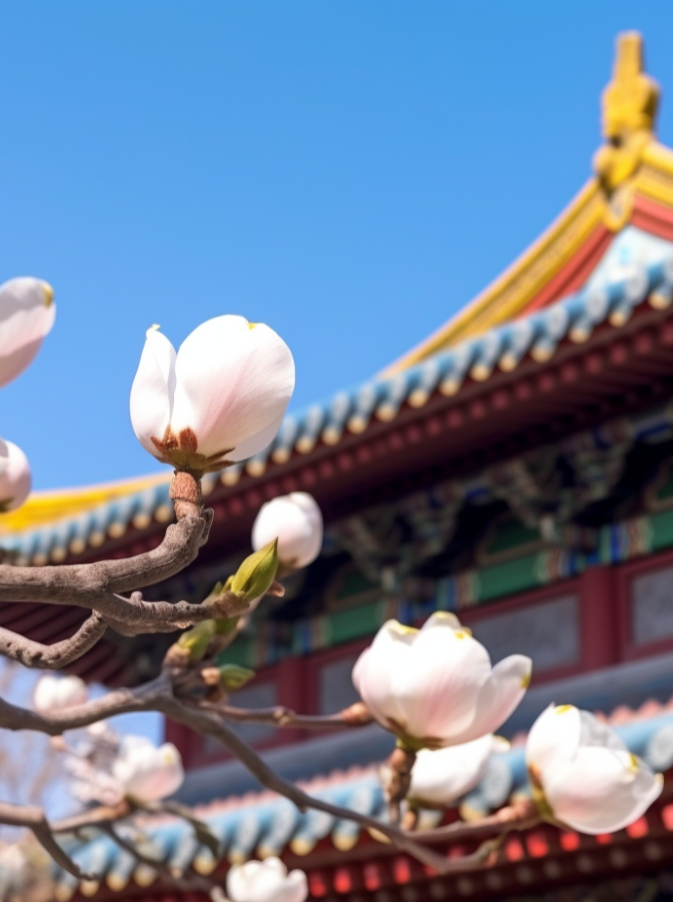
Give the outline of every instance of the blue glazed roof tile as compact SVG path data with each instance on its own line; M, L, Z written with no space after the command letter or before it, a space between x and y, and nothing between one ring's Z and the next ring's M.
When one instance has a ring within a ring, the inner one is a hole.
M673 301L673 244L629 226L617 237L583 289L543 309L465 341L391 377L375 380L338 392L324 402L287 416L271 446L253 459L225 470L219 477L226 486L235 485L244 469L254 477L264 473L269 459L282 464L295 452L308 455L320 440L331 446L338 443L346 430L356 434L365 430L374 418L387 422L393 420L405 404L421 408L437 390L446 395L455 395L468 377L483 381L496 370L513 371L529 354L537 361L549 360L563 341L584 342L596 328L606 322L622 326L636 306L646 300L654 308L666 307ZM62 561L69 551L79 553L88 545L102 545L108 536L121 536L130 524L142 530L154 520L166 522L172 518L167 481L95 509L86 514L38 529L4 536L1 546L18 554L22 562ZM207 484L211 492L218 477L211 477Z
M314 810L301 813L285 799L265 793L223 802L215 802L197 811L198 817L206 821L219 841L221 858L231 863L279 854L288 848L296 855L307 856L319 842L329 838L336 849L346 852L357 843L362 830L354 823ZM190 866L206 875L215 869L218 859L195 839L191 826L182 820L165 817L142 825L142 854L155 858L182 873ZM119 891L134 877L149 885L157 875L148 865L138 865L126 851L117 847L109 837L91 832L89 841L67 840L64 845L82 868L100 875L112 889ZM632 751L639 755L655 770L665 772L673 767L673 703L669 703L656 717L644 718L641 713L625 712L631 721L620 725L614 722L624 719L625 710L617 710L610 721ZM376 766L335 773L332 777L312 779L306 792L340 806L385 820L387 811ZM494 754L481 784L464 798L466 805L475 813L485 813L529 792L523 741L507 752ZM59 899L71 899L77 888L76 881L55 867L59 886ZM434 826L440 819L439 812L424 812L421 821L424 828ZM641 712L652 704L646 703Z

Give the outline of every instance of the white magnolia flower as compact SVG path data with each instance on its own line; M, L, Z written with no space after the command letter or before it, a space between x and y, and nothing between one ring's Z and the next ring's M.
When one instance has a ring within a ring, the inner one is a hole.
M307 900L308 892L307 878L303 871L296 869L288 874L285 864L278 857L271 857L261 861L251 860L239 866L232 866L227 875L227 893L232 901L244 903L281 903L286 900L290 903L300 903Z
M486 773L490 757L493 752L508 748L509 744L502 738L489 734L475 740L462 744L434 750L422 749L418 752L411 773L411 783L407 796L407 800L433 808L448 807L478 785Z
M253 525L252 534L252 545L255 550L259 550L277 538L278 542L277 552L281 563L288 567L301 568L308 566L317 558L322 547L323 535L323 523L321 511L316 501L310 494L303 492L294 492L289 495L275 498L262 506Z
M220 469L228 463L244 460L263 450L275 437L294 389L295 375L294 362L289 348L275 332L264 324L254 324L239 316L227 315L208 320L192 332L176 352L169 340L154 327L148 331L138 370L131 389L130 410L133 428L141 444L158 459L175 467L205 472Z
M144 737L128 736L123 739L118 757L113 763L112 774L122 789L123 795L146 802L158 801L174 794L180 787L184 779L184 772L180 753L172 743L166 743L158 747Z
M30 493L32 485L32 475L30 465L24 452L13 443L0 438L0 513L11 511L21 506L25 501Z
M53 303L54 291L46 282L30 277L11 279L0 286L0 386L6 385L26 369L36 356L46 335L50 332L55 319L56 307Z
M509 717L521 700L530 682L532 664L530 658L520 655L509 656L492 668L488 652L451 613L437 612L429 618L420 630L405 627L393 620L383 625L371 645L360 656L353 670L353 683L375 719L413 748L437 748L465 743L493 732Z
M33 697L33 705L36 710L44 714L51 714L85 703L88 697L87 685L78 676L60 676L45 674L39 678L35 687Z
M569 705L556 707L552 705L543 712L532 727L527 740L526 758L534 794L543 815L584 833L595 834L615 832L625 827L643 814L662 792L663 778L652 771L648 765L630 752L620 737L592 714Z

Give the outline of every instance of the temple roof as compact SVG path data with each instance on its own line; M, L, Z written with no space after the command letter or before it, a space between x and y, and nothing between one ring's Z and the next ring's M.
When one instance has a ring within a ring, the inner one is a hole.
M585 343L600 327L622 328L636 308L667 309L673 290L673 152L657 143L654 128L659 88L642 71L642 38L633 32L619 36L613 79L603 95L604 144L594 157L594 175L553 225L497 280L436 333L379 376L287 417L271 447L244 465L228 469L220 476L224 487L236 486L241 476L261 477L271 465L282 465L295 456L310 457L315 449L334 447L367 433L375 423L391 423L403 410L424 408L434 395L460 396L475 383L489 383L531 361L551 360L565 343ZM131 524L140 531L172 517L168 503L168 475L159 475L71 490L35 493L22 508L0 519L0 544L37 563L46 560L59 561L122 536ZM218 477L206 481L206 491L216 488Z
M613 77L602 96L604 144L593 157L594 174L550 227L510 266L482 292L427 339L406 354L384 372L393 373L417 363L468 338L481 335L499 325L543 308L580 287L616 234L630 223L637 224L649 210L651 202L673 207L673 152L656 141L655 125L659 96L659 86L643 72L643 44L641 34L630 32L618 35Z
M377 422L390 423L406 408L422 409L433 395L455 398L471 383L485 384L502 372L514 373L528 361L547 362L568 342L582 344L601 327L620 330L636 308L667 309L673 298L673 243L636 227L627 226L604 253L583 287L562 300L461 342L395 374L368 381L286 417L273 444L246 464L233 466L219 474L204 477L204 495L209 496L219 483L232 488L243 475L259 477L273 464L283 464L294 456L306 456L320 443L335 447L350 435L360 436ZM53 494L38 494L22 509L6 517L0 529L0 545L37 564L63 560L69 553L79 554L88 547L100 547L108 538L121 538L131 526L140 530L173 517L168 495L168 476L158 476L127 483L118 483L84 489L63 498L62 514Z
M330 887L344 864L352 870L351 881L363 882L362 867L387 872L386 863L396 851L386 845L375 844L355 823L312 810L302 813L288 801L270 792L258 792L208 803L195 809L195 814L207 823L220 843L220 859L195 839L192 828L185 822L169 816L144 822L143 833L147 840L141 844L143 855L160 860L182 874L192 867L200 874L221 873L231 864L276 855L307 871L313 897L329 896L337 887ZM673 765L673 700L663 705L651 699L636 710L619 707L606 720L621 735L631 750L642 757L656 771L667 772L667 788L661 801L625 832L580 840L574 831L561 832L560 846L571 853L581 845L585 851L653 835L663 826L668 833L673 829L673 808L670 804L670 770ZM482 782L461 801L473 814L483 814L529 794L525 756L525 735L519 735L508 752L494 754ZM92 831L88 842L73 841L68 850L85 871L99 873L110 889L119 892L133 882L145 887L159 879L156 872L119 847L106 835ZM378 777L378 764L334 772L302 784L308 793L334 804L385 820L387 809ZM59 871L58 899L69 900L76 893L77 880ZM442 820L441 812L426 810L421 814L421 828L435 827ZM503 866L526 857L517 838L512 849L506 848ZM426 877L421 866L404 857L417 879ZM349 852L359 844L368 847L366 860ZM546 852L553 846L556 829L544 828L551 833L546 840ZM93 885L83 887L88 896L97 891ZM535 858L545 853L528 851ZM320 886L327 878L327 886L320 893Z

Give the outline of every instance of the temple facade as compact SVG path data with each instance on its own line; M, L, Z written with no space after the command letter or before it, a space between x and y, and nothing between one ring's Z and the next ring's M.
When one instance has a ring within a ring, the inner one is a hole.
M285 419L278 436L263 454L204 479L205 502L216 511L210 542L187 571L145 594L149 598L200 600L249 553L251 524L263 501L299 489L316 497L326 520L323 554L309 568L287 579L285 598L265 598L250 627L223 656L255 670L256 678L231 699L242 707L286 706L303 714L331 714L357 699L350 676L355 659L389 617L414 625L436 610L456 611L496 660L517 651L533 658L533 682L523 702L502 730L512 748L493 756L483 782L460 803L463 817L486 813L528 793L523 742L533 720L550 702L569 703L603 714L636 753L665 775L665 792L645 816L618 834L590 837L548 826L509 836L497 866L444 878L349 823L315 812L300 813L287 801L260 791L254 780L214 742L169 723L165 735L180 747L188 773L180 799L197 807L222 843L219 857L198 843L186 823L161 820L147 828L151 855L171 864L176 875L225 873L229 864L276 854L307 873L312 900L673 900L673 152L656 141L658 86L644 71L641 37L632 32L618 37L613 76L602 98L604 142L593 158L593 175L548 230L490 286L437 332L379 376ZM23 509L4 518L0 540L6 556L19 563L76 562L131 555L157 545L172 515L167 475L72 493L36 495ZM320 734L248 724L237 728L277 771L318 795L358 811L386 817L377 769L395 743L379 726ZM163 883L147 861L140 862L102 835L73 843L82 866L105 876L100 883L79 886L68 874L57 876L61 900L206 900ZM86 679L114 685L139 682L155 674L171 637L122 638L110 633L75 666ZM0 604L0 623L45 643L62 639L82 620L82 611ZM457 815L427 810L420 820L429 827Z

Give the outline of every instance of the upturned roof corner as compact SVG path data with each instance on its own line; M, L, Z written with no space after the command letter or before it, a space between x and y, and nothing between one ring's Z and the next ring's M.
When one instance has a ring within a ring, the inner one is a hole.
M383 376L389 376L420 362L466 339L480 335L499 325L547 306L581 288L610 245L614 235L630 223L669 239L673 236L667 211L673 211L673 151L658 143L655 130L660 94L659 84L644 72L643 38L637 31L618 34L612 78L602 94L602 129L604 141L593 157L594 174L548 229L506 270L481 293L434 333L383 371Z

